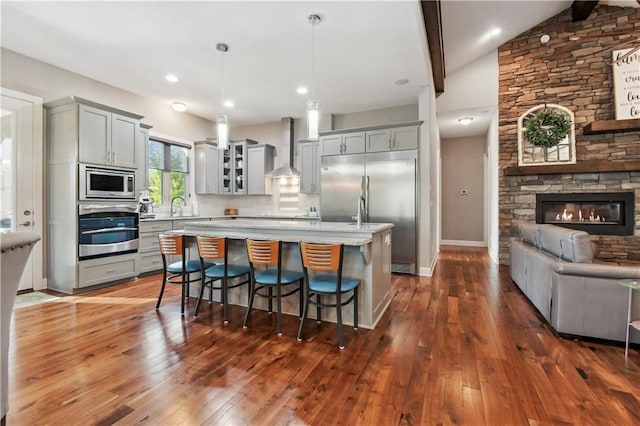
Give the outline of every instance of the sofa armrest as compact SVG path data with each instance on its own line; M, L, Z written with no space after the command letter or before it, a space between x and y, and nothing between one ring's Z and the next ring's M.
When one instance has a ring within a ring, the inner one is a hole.
M608 265L588 263L556 262L554 265L554 269L558 274L567 275L616 279L636 279L640 278L640 267L623 266L615 265Z

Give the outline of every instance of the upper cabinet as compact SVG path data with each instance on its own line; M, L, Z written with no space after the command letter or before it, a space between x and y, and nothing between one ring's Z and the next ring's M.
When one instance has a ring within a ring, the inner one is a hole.
M207 141L199 141L194 143L195 159L195 190L196 194L220 194L222 186L222 151L218 149L217 144Z
M87 105L79 104L79 162L130 168L137 168L139 162L136 142L139 130L139 118L124 115Z
M248 171L246 176L247 180L247 193L250 195L260 195L268 193L265 178L265 174L273 170L274 166L274 159L275 147L271 145L265 144L266 145L249 146L247 150L247 159Z
M325 132L320 138L320 156L354 154L368 152L382 152L400 150L409 150L418 148L418 130L421 122L412 122L386 126L379 126L368 128Z
M141 149L140 144L144 144L141 135L140 120L142 116L124 111L76 97L69 97L46 103L49 137L50 141L55 141L50 148L50 159L57 161L72 161L123 168L134 169L145 166L143 154L147 149Z
M320 194L320 170L321 166L320 157L320 142L302 142L299 144L300 162L300 171L301 175L300 180L300 193L313 194Z

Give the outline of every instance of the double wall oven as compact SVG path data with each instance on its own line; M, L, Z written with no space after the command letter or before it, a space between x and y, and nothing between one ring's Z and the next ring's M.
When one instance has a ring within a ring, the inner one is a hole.
M139 215L135 198L135 172L128 170L124 170L80 164L79 168L78 237L78 256L80 261L85 260L131 253L137 253L139 244Z

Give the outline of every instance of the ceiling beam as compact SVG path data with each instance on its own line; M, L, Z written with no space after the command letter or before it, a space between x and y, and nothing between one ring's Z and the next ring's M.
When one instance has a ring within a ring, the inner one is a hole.
M573 22L583 21L587 19L592 11L598 3L598 0L590 0L584 1L574 0L571 7L572 9L572 18Z
M440 0L420 1L427 38L427 41L429 50L433 76L434 87L437 97L444 92L444 82L445 76L444 53L442 33L442 26L440 4Z

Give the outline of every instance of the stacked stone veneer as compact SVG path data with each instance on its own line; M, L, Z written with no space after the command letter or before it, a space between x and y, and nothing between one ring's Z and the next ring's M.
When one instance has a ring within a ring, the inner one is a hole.
M505 168L518 165L517 118L532 107L544 103L555 103L569 108L575 116L576 158L578 163L585 160L622 161L640 159L640 131L594 135L583 135L583 129L587 124L595 121L615 119L611 62L612 51L631 46L621 44L633 38L616 36L603 37L607 33L634 33L637 40L640 31L640 9L614 7L598 5L586 21L573 23L570 8L499 47L499 149L500 185L499 195L500 247L500 263L509 264L509 238L517 235L517 221L535 222L536 193L635 191L635 236L592 236L598 260L622 263L640 263L640 172L608 173L550 174L518 176L505 176ZM603 36L596 38L585 38L580 41L569 41L571 36ZM545 33L552 38L547 44L541 44L540 38Z

